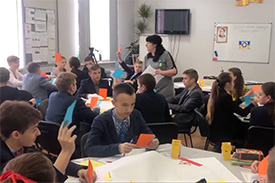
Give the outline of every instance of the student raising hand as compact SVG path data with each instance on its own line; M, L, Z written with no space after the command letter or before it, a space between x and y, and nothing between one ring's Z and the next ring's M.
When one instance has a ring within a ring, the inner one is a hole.
M54 165L59 171L64 172L65 172L66 169L70 159L75 149L75 140L77 136L75 135L71 136L72 132L76 129L76 126L75 125L68 129L68 121L66 121L64 126L64 121L60 126L58 136L59 137L57 137L61 147L61 151L56 160L54 164Z

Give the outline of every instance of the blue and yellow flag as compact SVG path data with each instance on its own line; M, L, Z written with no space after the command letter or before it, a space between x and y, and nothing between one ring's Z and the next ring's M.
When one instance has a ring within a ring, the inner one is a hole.
M250 49L250 41L239 41L239 48L242 49Z

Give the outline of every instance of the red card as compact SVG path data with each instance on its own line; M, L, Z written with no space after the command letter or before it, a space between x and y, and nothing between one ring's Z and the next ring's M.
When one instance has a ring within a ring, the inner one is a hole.
M99 92L98 95L102 96L105 100L107 96L107 88L99 88Z
M140 134L139 138L136 144L136 146L141 147L148 147L148 145L153 139L155 135L153 134L142 134L144 133Z
M258 91L261 87L261 85L255 85L252 89L253 92L255 93L259 92Z
M93 181L93 167L91 161L89 160L88 164L88 168L87 172L89 180L90 183L94 182Z
M122 49L121 44L120 47L118 51L119 55L120 54Z
M91 98L90 107L91 109L95 107L97 105L98 97L93 97Z
M56 53L55 56L55 60L57 61L61 61L61 53Z
M41 75L45 77L46 78L48 78L45 72L41 72Z

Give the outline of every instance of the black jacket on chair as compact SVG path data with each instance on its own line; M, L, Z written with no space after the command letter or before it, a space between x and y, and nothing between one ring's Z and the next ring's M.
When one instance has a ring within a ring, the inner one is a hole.
M168 105L171 110L175 113L175 117L173 119L178 125L180 130L181 129L187 129L191 128L193 119L194 119L195 115L194 109L200 107L203 103L203 93L199 85L196 85L190 92L186 87L181 93L174 97L167 98Z
M142 115L146 123L152 123L167 122L171 121L171 118L169 114L169 110L168 105L164 96L160 94L158 94L153 91L146 91L142 93L136 95L136 99L135 108L136 109L141 112Z
M81 85L76 94L77 97L83 97L85 98L87 94L92 94L96 93L99 94L96 91L95 86L92 80L90 79L92 78L89 78L81 81ZM100 80L99 83L99 88L107 88L107 96L112 96L112 90L111 85L110 87L107 80Z

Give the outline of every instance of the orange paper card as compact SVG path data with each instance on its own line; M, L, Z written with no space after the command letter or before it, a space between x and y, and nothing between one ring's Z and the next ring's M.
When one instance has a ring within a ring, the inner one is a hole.
M98 101L98 97L93 97L91 98L90 107L91 109L95 107L96 106Z
M120 54L122 49L121 44L120 47L118 51L119 55Z
M57 61L61 61L61 53L56 53L55 56L55 60Z
M136 144L136 146L141 147L148 147L148 144L152 141L155 136L154 134L140 134L139 138Z
M87 174L88 174L89 182L92 183L93 181L93 167L91 161L89 160Z
M99 93L98 94L104 98L105 100L107 96L107 88L99 88Z
M41 75L45 77L46 79L47 77L47 76L45 72L41 72Z
M258 91L261 87L261 85L255 85L252 89L253 92L255 93L259 92Z

